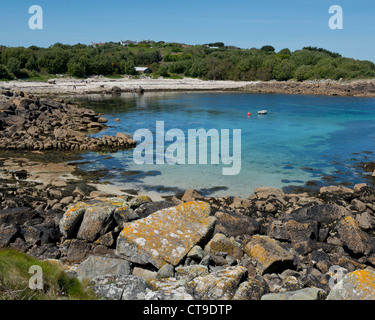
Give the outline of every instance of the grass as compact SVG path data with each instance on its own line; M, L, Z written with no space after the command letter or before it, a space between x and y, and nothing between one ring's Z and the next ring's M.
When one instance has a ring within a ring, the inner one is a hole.
M91 300L95 299L95 295L88 286L88 282L80 282L77 278L67 274L60 265L45 261L41 261L25 254L11 249L2 249L0 252L0 300ZM34 265L42 267L43 281L43 289L29 289L29 281L33 274L29 272L29 268Z

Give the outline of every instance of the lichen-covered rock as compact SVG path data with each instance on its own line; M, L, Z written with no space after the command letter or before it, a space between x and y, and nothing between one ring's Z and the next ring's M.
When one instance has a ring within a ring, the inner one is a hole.
M362 254L367 255L375 251L375 239L360 229L357 223L352 217L348 216L340 221L338 224L337 229L340 239L353 253L358 254Z
M243 251L240 245L236 242L228 238L224 235L220 233L217 233L208 243L205 248L205 251L209 254L211 254L217 252L225 252L230 255L239 260L241 259L243 255Z
M127 275L131 274L130 262L122 259L117 259L105 257L97 256L91 256L77 266L76 271L78 277L82 279L87 278L92 279L98 276L110 274L115 275Z
M312 287L310 288L306 288L294 291L284 292L286 293L270 293L263 296L262 296L261 300L324 300L326 296L326 295L325 291L319 288L316 288Z
M356 271L346 274L341 281L338 282L328 295L327 300L375 300L375 272L371 270L356 270Z
M186 286L187 292L192 295L195 299L206 300L230 300L234 297L238 287L242 281L246 279L247 275L247 269L241 266L237 266L235 267L230 267L211 273L207 275L198 277L187 283Z
M241 283L235 294L233 298L233 300L261 300L261 297L269 292L269 288L267 283L260 277L258 276L254 278L250 278L246 281Z
M75 236L82 221L84 214L86 210L89 206L88 204L83 202L79 202L74 206L67 210L64 214L59 223L59 228L61 233L67 238L71 238Z
M184 280L178 280L174 278L165 278L161 280L147 280L148 287L153 290L148 290L144 300L193 300L193 297L189 294L184 286L187 282Z
M182 266L178 267L174 270L176 271L175 277L178 279L185 279L186 281L190 281L195 278L200 276L204 276L208 274L209 272L207 267L202 265L190 265L192 266L186 266L182 267Z
M169 208L158 211L145 218L130 222L126 224L117 239L117 244L116 253L135 263L144 264L150 263L159 269L166 263L176 266L185 257L192 247L205 238L213 231L216 219L210 215L210 204L203 202L188 202Z
M116 207L105 202L89 206L85 212L77 234L77 238L93 242L108 231L109 231L111 226L114 226L114 222L113 215Z
M139 195L131 199L129 203L132 208L135 208L140 206L140 205L145 203L152 202L152 199L150 197L143 195Z
M79 202L65 212L59 223L60 232L67 238L73 238L75 237L92 242L96 240L101 236L108 232L116 224L121 225L126 222L137 218L132 208L144 202L149 201L149 198L145 196L139 196L133 199L129 203L127 196L119 196L106 198L102 197L88 202Z
M147 284L145 280L139 277L131 275L102 275L104 276L99 276L92 279L93 286L92 287L93 291L99 296L107 300L144 300L146 294L147 288Z
M254 235L250 241L246 245L244 250L247 255L253 260L257 262L257 267L263 274L268 273L285 270L285 269L292 268L293 264L293 255L289 252L280 246L280 244L275 240L267 236Z

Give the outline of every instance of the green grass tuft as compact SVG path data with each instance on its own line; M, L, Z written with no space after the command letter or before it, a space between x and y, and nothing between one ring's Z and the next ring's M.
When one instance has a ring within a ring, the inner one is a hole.
M0 252L0 300L88 300L95 299L95 295L90 289L87 282L81 282L76 278L66 273L60 265L51 263L47 261L41 261L25 254L11 249L2 249ZM29 273L29 268L34 265L41 266L43 274L43 289L29 289L29 279L34 275Z

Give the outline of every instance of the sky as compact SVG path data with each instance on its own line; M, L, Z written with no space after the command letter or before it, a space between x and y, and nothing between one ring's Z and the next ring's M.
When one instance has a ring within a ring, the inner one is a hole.
M27 47L33 45L47 47L57 42L68 44L130 40L147 40L201 44L219 41L242 48L259 48L265 45L272 45L278 51L284 48L295 50L308 46L322 47L352 58L375 61L375 0L246 0L144 0L140 1L132 0L66 0L62 1L48 0L2 0L0 26L0 45ZM328 23L333 14L328 13L331 5L340 5L343 10L343 29L330 30ZM29 29L29 20L32 16L28 8L33 5L39 5L43 10L43 30Z

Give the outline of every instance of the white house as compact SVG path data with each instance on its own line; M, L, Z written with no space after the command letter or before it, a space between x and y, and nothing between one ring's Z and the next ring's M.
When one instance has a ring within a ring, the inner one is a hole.
M139 73L151 73L151 70L147 67L135 67L135 71Z

